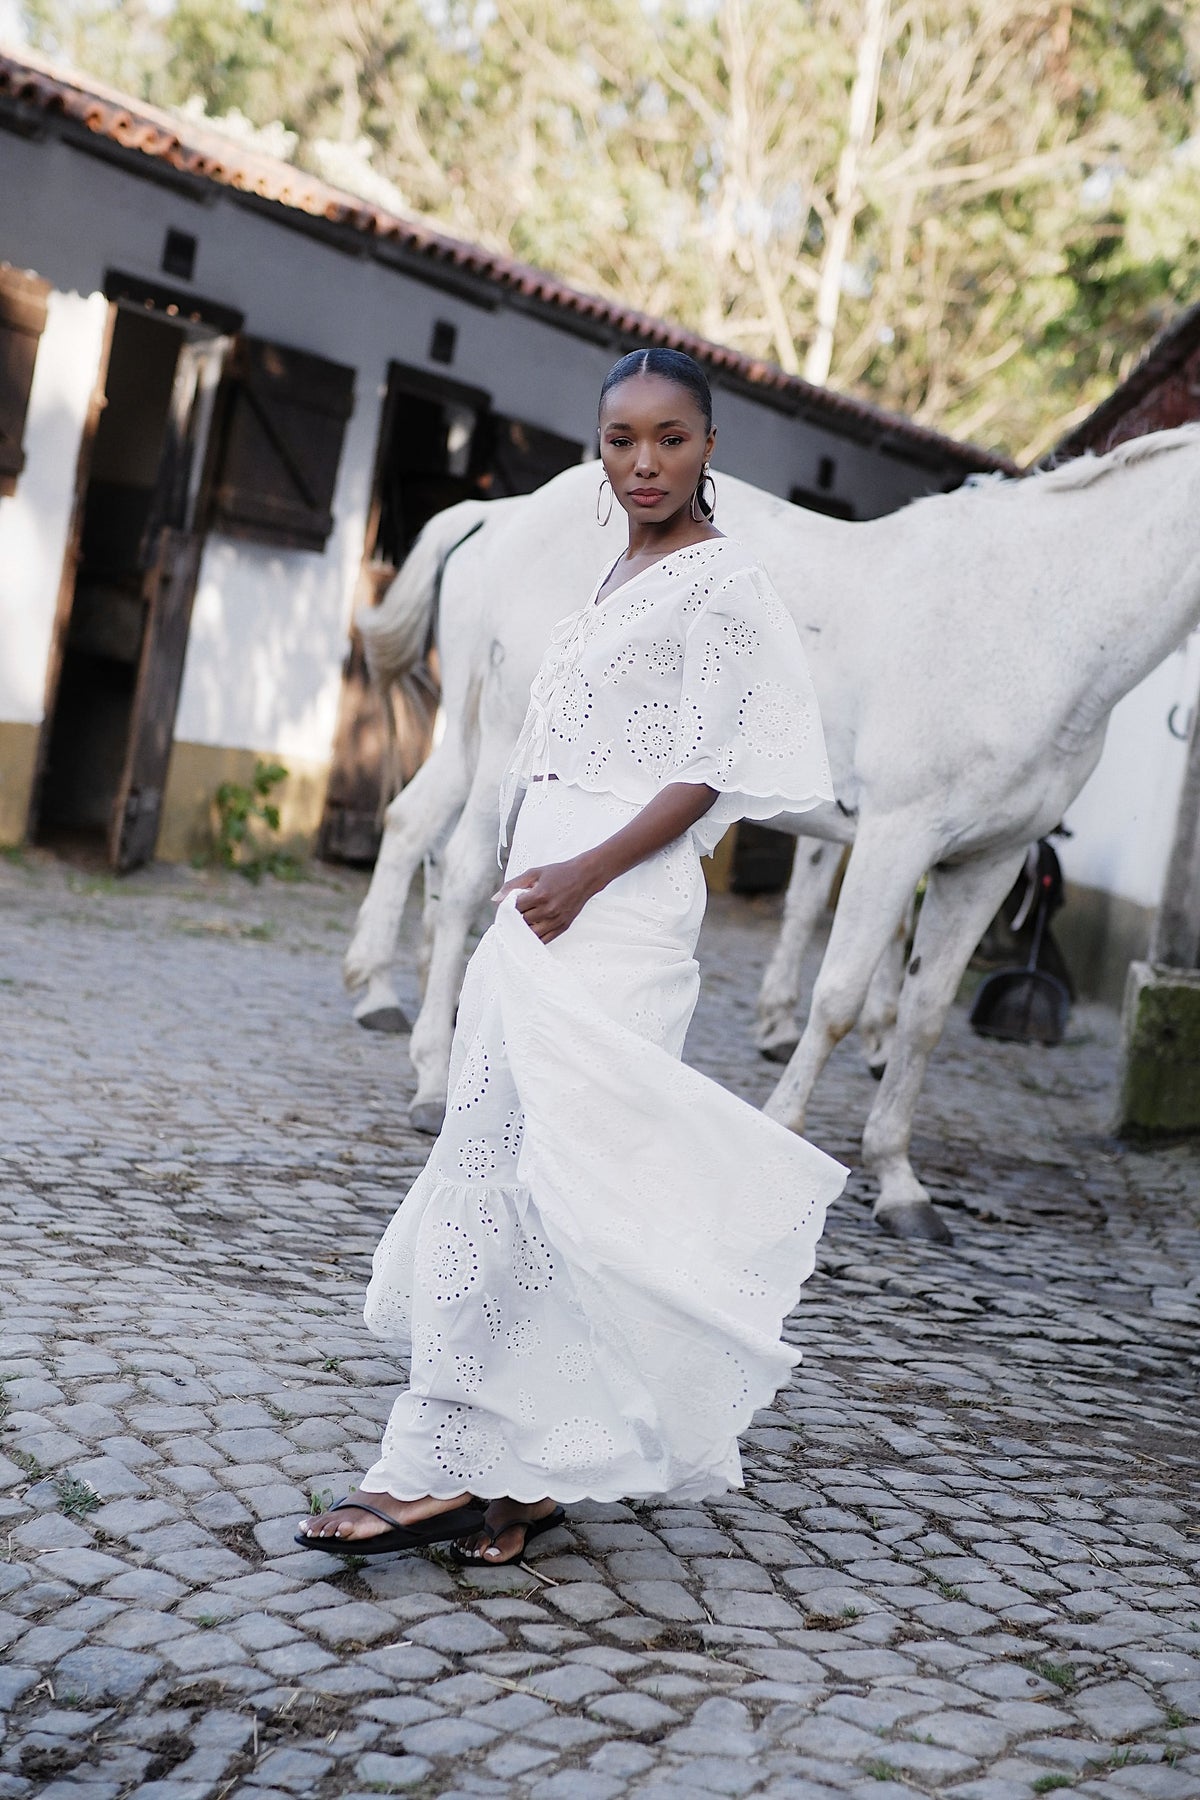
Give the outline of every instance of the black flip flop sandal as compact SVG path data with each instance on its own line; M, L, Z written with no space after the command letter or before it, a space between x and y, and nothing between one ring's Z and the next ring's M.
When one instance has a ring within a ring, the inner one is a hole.
M484 1524L475 1531L487 1536L494 1544L504 1532L519 1526L524 1528L524 1541L517 1555L498 1560L488 1559L482 1554L474 1554L463 1551L452 1543L447 1555L462 1566L497 1568L522 1561L531 1540L565 1522L565 1509L558 1505L549 1515L533 1520L513 1519L496 1530ZM455 1536L470 1535L459 1531Z
M483 1525L484 1505L463 1506L418 1522L408 1527L398 1525L389 1515L365 1502L352 1500L347 1495L327 1509L327 1513L343 1510L362 1510L385 1522L390 1528L387 1532L368 1537L354 1539L296 1533L293 1540L305 1549L336 1555L371 1556L426 1547L478 1531Z

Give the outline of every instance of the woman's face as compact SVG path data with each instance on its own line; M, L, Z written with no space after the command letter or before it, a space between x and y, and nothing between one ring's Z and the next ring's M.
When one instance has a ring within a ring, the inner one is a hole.
M662 525L691 504L704 465L711 453L715 439L690 391L662 375L647 372L628 377L604 396L600 414L600 449L602 462L618 502L631 518Z

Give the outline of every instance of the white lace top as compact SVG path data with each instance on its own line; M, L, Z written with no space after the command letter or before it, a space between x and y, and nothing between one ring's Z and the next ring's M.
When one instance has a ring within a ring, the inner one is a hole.
M802 812L834 798L817 702L796 626L761 565L735 539L719 538L672 552L598 601L607 570L583 607L556 627L533 685L528 712L500 786L501 826L504 833L517 788L535 777L548 777L643 804L671 782L703 783L719 791L715 804L691 829L701 851L708 855L731 823L743 817L766 819L783 812Z

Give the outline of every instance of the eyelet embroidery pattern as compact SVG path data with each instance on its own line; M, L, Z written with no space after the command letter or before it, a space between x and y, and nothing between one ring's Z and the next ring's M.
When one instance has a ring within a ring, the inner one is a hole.
M527 1292L538 1293L549 1286L554 1277L554 1265L545 1241L524 1227L518 1227L514 1236L512 1256L512 1277L517 1286Z
M812 714L799 694L778 681L762 680L743 696L738 715L739 727L747 745L758 754L769 760L783 760L803 750L812 732Z
M586 729L593 710L593 696L590 684L577 668L565 678L558 693L556 710L551 729L555 735L571 743L581 736Z
M452 1220L443 1220L427 1256L428 1284L431 1297L436 1305L451 1305L462 1299L477 1282L479 1271L479 1255L476 1245L461 1225Z
M686 779L705 780L722 791L716 806L691 828L698 846L710 853L728 824L740 816L764 818L833 798L812 688L799 633L761 566L731 539L713 539L671 554L600 605L590 605L556 629L537 675L525 723L501 783L502 811L508 817L517 784L553 773L564 786L608 792L642 806L659 790L677 755ZM671 750L655 722L669 719L676 708L696 724Z
M472 1043L454 1091L453 1104L456 1111L464 1111L478 1106L486 1095L489 1081L490 1067L487 1050L478 1038Z
M703 740L703 717L699 706L692 700L685 698L680 704L676 737L675 760L678 765L692 758L701 747Z
M502 1128L502 1141L505 1154L514 1160L518 1158L523 1140L524 1132L524 1112L515 1107L507 1113Z
M600 678L601 683L606 686L618 682L635 672L638 666L639 652L632 646L623 645L615 653L607 664L602 667Z
M520 1358L531 1356L541 1347L541 1332L537 1322L530 1318L524 1318L516 1321L506 1334L506 1347L513 1356Z
M482 1309L487 1329L492 1340L498 1340L502 1334L503 1328L503 1316L501 1306L497 1298L491 1295L485 1295L482 1304Z
M744 620L732 619L723 622L722 635L725 644L735 656L746 656L752 654L760 642L759 634Z
M476 1195L476 1217L481 1230L494 1238L500 1235L501 1223L496 1211L489 1202L487 1190L483 1190Z
M548 1468L563 1468L580 1477L601 1470L612 1457L615 1447L611 1432L596 1418L584 1415L565 1420L554 1428L545 1439L538 1458Z
M568 1344L559 1354L556 1365L559 1374L564 1380L573 1385L587 1381L593 1369L592 1359L580 1344Z
M455 1407L434 1437L434 1456L448 1477L457 1481L470 1482L485 1474L499 1462L504 1452L504 1441L498 1428L485 1422L468 1408Z
M443 1341L441 1332L424 1325L414 1326L412 1357L413 1364L424 1369L433 1367L443 1354Z
M482 1136L465 1139L459 1150L458 1165L461 1172L468 1180L485 1180L495 1169L495 1150L490 1141Z
M634 709L628 718L627 741L636 763L648 769L656 771L664 769L670 761L674 748L677 708L668 701L653 701L647 705Z
M612 740L610 739L596 745L588 752L584 766L585 779L589 784L597 781L611 758L613 747Z
M655 639L647 649L645 659L647 668L650 674L657 677L669 677L683 668L683 646L677 639L670 637Z
M458 1384L467 1394L473 1394L478 1392L482 1384L484 1373L484 1365L478 1357L471 1353L455 1355L454 1364Z

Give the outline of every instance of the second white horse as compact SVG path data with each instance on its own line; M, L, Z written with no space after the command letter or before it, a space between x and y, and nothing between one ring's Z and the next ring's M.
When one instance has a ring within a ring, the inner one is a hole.
M802 632L824 720L838 803L778 824L853 848L806 1028L767 1111L799 1131L811 1088L834 1045L853 1026L921 875L930 873L886 1072L863 1134L864 1159L881 1184L875 1217L898 1236L948 1237L908 1159L911 1125L925 1069L969 956L1014 879L1028 843L1057 823L1096 764L1111 709L1200 619L1200 429L1183 427L1021 482L993 483L926 500L870 524L848 525L806 513L727 478L722 484L720 526L755 546ZM524 499L442 515L428 530L368 630L368 652L384 668L388 638L425 643L436 572L461 534L482 517L482 527L445 563L439 641L446 666L446 733L437 753L392 806L383 851L346 963L351 985L369 984L391 961L399 905L422 853L462 808L445 849L441 898L426 993L410 1046L424 1104L436 1126L467 931L495 876L496 798L499 774L524 712L530 678L553 624L577 605L609 548L594 520L596 469L583 466Z

